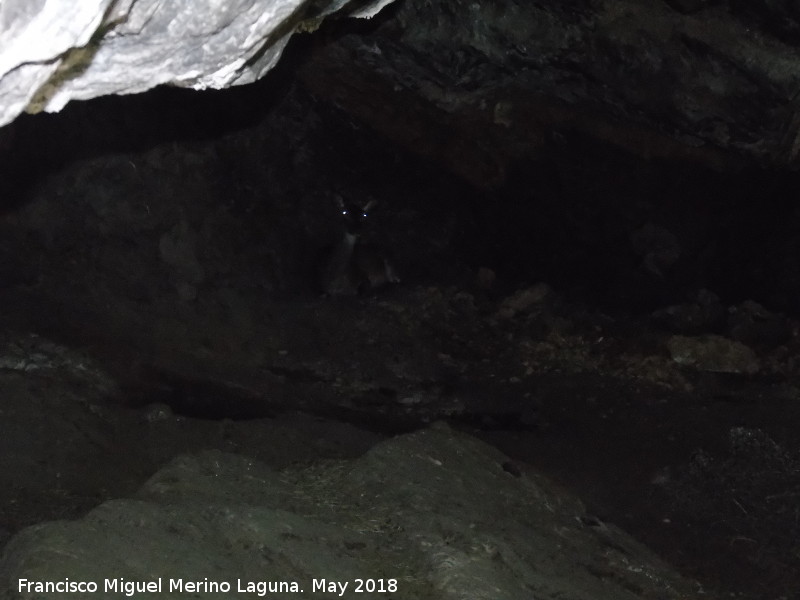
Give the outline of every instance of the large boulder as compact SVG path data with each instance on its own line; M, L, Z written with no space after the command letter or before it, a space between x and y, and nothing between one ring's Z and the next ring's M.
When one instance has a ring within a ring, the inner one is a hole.
M134 497L104 503L82 519L41 524L24 530L10 542L0 565L0 572L8 598L26 598L42 593L48 584L63 586L47 598L119 597L138 588L160 591L158 598L198 598L255 596L313 598L324 592L358 598L358 592L388 592L393 599L491 599L518 600L568 598L579 600L677 599L691 597L694 587L622 531L586 513L581 502L536 473L521 468L484 443L437 426L382 443L358 460L326 463L280 472L245 457L213 451L179 457L149 480Z

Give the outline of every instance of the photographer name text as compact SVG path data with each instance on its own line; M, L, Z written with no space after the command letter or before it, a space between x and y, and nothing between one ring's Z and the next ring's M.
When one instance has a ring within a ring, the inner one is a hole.
M138 581L121 578L105 579L101 582L64 579L56 581L47 581L23 579L18 579L18 593L52 594L74 594L122 594L130 598L138 594L169 592L191 594L204 593L227 593L231 592L255 594L260 597L265 597L269 594L282 594L303 593L303 588L298 581L255 581L240 579L234 581L205 579L199 580L190 580L179 578L159 578ZM395 593L398 589L398 579L356 579L344 581L325 579L311 579L311 592L342 597L348 592L355 594L364 593Z

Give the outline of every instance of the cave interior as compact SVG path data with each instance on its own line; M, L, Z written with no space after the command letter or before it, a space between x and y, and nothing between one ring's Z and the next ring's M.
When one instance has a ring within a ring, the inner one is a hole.
M26 482L6 463L2 489L4 538L40 520L77 516L100 501L128 492L178 452L214 447L251 455L277 466L327 457L357 456L379 440L442 421L476 436L577 492L598 517L617 524L651 546L681 571L715 589L756 598L794 597L800 583L800 437L800 341L800 215L797 172L733 156L722 162L703 161L690 151L641 152L545 109L509 123L496 109L494 121L439 113L397 93L391 111L375 107L362 119L361 107L387 103L387 96L321 94L320 50L369 33L379 25L334 22L312 36L296 36L276 69L256 84L204 93L161 86L147 93L69 103L61 113L25 115L0 130L0 318L7 348L21 349L33 363L43 339L84 352L118 383L93 403L90 417L66 401L47 406L48 433L6 435L15 451L47 464ZM8 384L4 404L23 404L30 390ZM21 418L6 427L29 431L29 422Z

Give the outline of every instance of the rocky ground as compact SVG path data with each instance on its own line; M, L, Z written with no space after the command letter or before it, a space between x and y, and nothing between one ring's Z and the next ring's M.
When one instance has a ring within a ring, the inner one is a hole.
M43 308L27 289L3 294L6 325L24 323L48 338L7 331L3 353L4 457L3 529L7 535L38 521L77 516L101 501L131 492L169 459L184 452L216 448L258 458L276 467L358 455L383 438L442 420L491 442L523 465L535 466L578 493L597 517L621 526L655 549L686 574L717 588L747 598L790 597L798 582L796 501L800 488L800 449L793 434L799 416L796 366L790 361L796 341L757 356L762 363L757 373L711 372L678 364L668 350L671 333L567 304L544 285L531 291L526 301L495 303L452 288L408 286L366 298L324 299L264 306L251 340L213 338L219 346L204 344L198 322L193 334L175 314L171 326L185 333L147 356L139 348L152 340L145 329L124 321L122 308L109 312L117 318L115 334L107 324L76 333L55 323L36 322L35 314ZM62 306L62 320L71 314Z

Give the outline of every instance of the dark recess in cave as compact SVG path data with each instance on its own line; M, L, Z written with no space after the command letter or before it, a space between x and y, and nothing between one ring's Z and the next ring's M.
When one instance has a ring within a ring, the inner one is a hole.
M383 216L410 209L418 219L453 219L457 235L445 241L462 268L490 267L499 275L495 292L501 295L542 280L580 300L614 311L644 313L665 305L685 301L700 289L711 289L730 305L750 298L794 315L800 303L800 214L793 201L797 175L754 168L736 173L720 172L679 162L646 161L569 132L559 132L557 150L548 159L515 165L504 186L494 191L476 190L455 179L447 179L447 193L427 194L414 188L448 176L400 149L367 149L370 134L334 107L319 106L326 114L325 138L312 141L314 145L356 149L327 155L327 163L317 165L319 182L342 186L341 177L358 177L360 189L379 191L389 176L396 191L390 207L382 207ZM208 142L228 133L254 127L291 91L293 66L302 59L309 42L300 37L292 43L276 71L259 83L223 91L196 92L163 87L134 97L110 97L70 104L62 114L23 116L12 125L13 149L3 160L0 195L6 212L19 207L43 178L77 160L140 152L168 143ZM631 233L650 221L676 235L681 256L660 275L647 271L631 242ZM413 271L422 280L448 279L449 267L430 268L418 256ZM286 156L248 156L249 167L286 162ZM460 271L460 284L469 283L468 271ZM270 189L263 189L263 203L270 203ZM402 245L402 233L392 239ZM293 182L298 194L303 183Z

